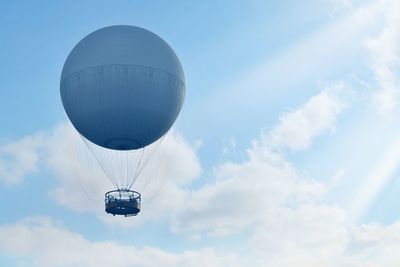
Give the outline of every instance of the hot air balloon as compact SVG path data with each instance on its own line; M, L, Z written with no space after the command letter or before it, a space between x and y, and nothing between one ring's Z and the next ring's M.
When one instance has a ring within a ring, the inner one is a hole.
M185 94L185 79L181 64L177 56L169 45L157 35L145 29L133 26L119 25L102 28L84 37L72 50L68 56L62 70L60 85L60 94L65 111L72 124L85 141L97 147L96 151L91 151L96 158L100 157L95 153L109 153L106 151L117 151L116 155L113 159L126 175L123 179L109 175L112 171L98 161L104 171L116 188L105 194L105 211L110 214L129 216L138 214L141 208L141 194L131 189L141 170L140 161L135 167L129 164L127 155L132 151L139 151L138 155L143 155L140 151L160 140L169 130L176 120L184 102Z

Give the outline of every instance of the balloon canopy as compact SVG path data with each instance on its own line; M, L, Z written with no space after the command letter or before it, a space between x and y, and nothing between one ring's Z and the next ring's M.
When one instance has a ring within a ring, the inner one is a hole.
M96 31L83 38L73 49L66 60L62 72L60 86L61 98L67 115L77 131L90 141L102 147L118 150L130 150L142 148L152 143L161 137L169 130L179 114L185 95L185 82L183 70L178 58L170 46L162 39L150 31L135 26L110 26Z

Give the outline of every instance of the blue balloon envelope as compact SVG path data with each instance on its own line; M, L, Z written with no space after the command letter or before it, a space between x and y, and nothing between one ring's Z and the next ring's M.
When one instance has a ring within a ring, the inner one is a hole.
M75 46L67 58L62 71L60 86L62 102L67 115L77 131L90 141L102 147L118 150L130 150L142 148L152 143L161 137L170 129L177 117L182 107L185 95L185 80L183 70L178 58L169 45L163 40L152 32L138 27L121 25L102 28L88 35Z

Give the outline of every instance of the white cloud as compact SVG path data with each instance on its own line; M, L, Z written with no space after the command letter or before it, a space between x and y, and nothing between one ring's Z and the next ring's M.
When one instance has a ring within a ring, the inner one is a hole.
M400 257L397 252L400 247L398 242L400 235L400 223L396 223L386 226L375 224L353 226L347 223L345 213L340 208L331 206L306 206L294 211L284 211L267 224L258 228L250 241L250 245L259 252L259 256L264 258L265 266L300 267L314 266L325 267L335 267L339 266L354 267L382 267L394 267L400 265Z
M202 267L206 266L215 267L225 266L232 267L238 266L235 257L229 254L220 256L212 248L206 248L194 251L187 250L179 253L171 253L158 248L145 246L141 248L119 244L113 241L105 241L91 242L79 234L71 232L55 222L47 218L28 218L14 224L4 225L0 225L0 251L19 258L19 260L24 259L29 259L29 266L52 267L67 267L71 266L80 267L104 267L108 266L119 267L157 267L161 266Z
M215 235L223 235L241 230L245 227L250 225L273 210L276 205L280 205L292 194L293 190L296 186L296 175L293 169L289 166L277 166L266 161L252 160L242 164L227 163L221 166L216 174L217 179L214 183L206 185L191 193L186 204L178 214L174 227L175 231L197 232L206 230Z
M387 112L393 110L397 105L399 99L400 79L398 72L400 68L400 13L397 11L400 10L400 2L395 0L391 0L389 1L381 1L384 5L384 20L385 22L381 31L377 36L368 38L366 43L371 53L372 61L371 67L374 73L376 81L378 82L378 91L375 96L374 99L382 111Z
M346 254L348 254L351 262L353 262L353 266L371 266L376 267L381 266L390 267L399 266L400 262L400 256L398 252L400 248L400 245L398 241L400 238L400 223L398 222L388 226L384 226L379 224L374 224L362 225L358 227L351 233L352 241L351 245L347 247Z
M351 91L347 86L342 83L338 83L314 96L303 105L295 110L284 114L280 116L278 125L274 126L270 133L263 136L262 141L278 149L287 148L291 150L303 150L308 148L314 138L328 130L333 131L337 115L341 113L347 104L347 96Z
M206 232L213 235L224 235L239 232L247 227L260 224L283 210L290 208L295 212L298 207L310 202L318 202L326 189L326 185L309 179L301 174L274 149L288 148L293 150L307 148L316 137L333 128L338 115L346 105L347 99L342 96L351 91L342 85L338 85L324 90L319 94L313 97L304 105L282 116L277 125L269 132L263 133L259 140L253 141L253 146L247 151L248 159L244 162L238 163L228 162L218 166L215 172L215 181L190 192L185 205L179 211L173 222L173 230L177 232L181 231L189 234Z
M346 224L344 212L336 207L304 205L295 210L284 210L271 219L266 225L260 225L256 228L255 233L248 243L242 244L242 250L238 252L217 251L212 247L193 250L184 250L172 253L156 247L127 245L112 241L90 241L78 233L72 232L50 218L37 217L24 219L12 224L0 224L0 253L6 253L9 259L17 258L19 262L30 262L25 266L58 267L80 266L89 267L94 266L137 267L170 266L201 267L205 266L216 267L239 267L250 266L271 267L275 266L286 267L307 267L311 266L326 267L344 266L349 267L397 267L400 263L400 257L397 252L400 248L399 240L400 236L400 222L387 226L376 224L363 225L356 227ZM248 247L255 250L248 253ZM253 256L250 260L246 259L249 255ZM244 244L247 249L243 249Z
M345 212L339 208L334 206L307 204L294 209L287 208L278 210L273 216L269 216L262 224L258 225L250 241L250 245L261 255L267 260L269 266L342 266L344 265L332 264L337 256L343 257L343 251L349 239L348 230L345 223L346 219Z
M29 175L38 171L38 166L40 158L40 149L44 141L44 137L42 133L38 133L4 145L0 149L0 181L8 185L12 185L21 183L24 180L25 176Z
M378 33L376 36L367 38L366 44L370 54L371 65L370 66L377 84L371 83L366 86L370 88L377 87L372 92L372 98L381 111L385 113L396 110L400 97L400 78L399 74L400 66L400 12L400 2L395 0L383 0L378 2L381 8L380 18L382 21L378 28ZM349 208L353 220L357 221L361 220L368 210L370 206L388 183L399 166L400 156L398 152L400 144L399 138L397 135L383 152L382 159L377 161L375 165L371 167L369 173L363 180L362 184L355 189L353 200Z

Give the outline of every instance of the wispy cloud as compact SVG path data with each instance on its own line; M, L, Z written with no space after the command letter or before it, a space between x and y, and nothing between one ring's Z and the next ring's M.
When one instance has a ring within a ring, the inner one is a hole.
M400 1L384 0L379 2L382 7L382 19L384 23L375 37L369 37L366 42L372 61L370 66L374 74L374 78L377 83L377 89L372 91L372 96L374 101L378 106L382 112L386 113L395 111L398 105L400 98L400 78L398 70L400 69L400 12ZM353 220L357 221L361 220L366 214L371 205L382 192L385 187L393 177L394 173L400 167L400 136L396 136L389 145L383 152L382 157L370 168L369 173L362 181L362 183L355 191L352 202L349 206L349 211ZM376 84L372 83L367 86L374 88Z
M375 101L383 112L392 111L397 105L399 99L400 89L400 79L397 71L400 69L400 13L397 11L400 10L400 1L381 1L384 5L384 24L382 29L377 36L368 38L366 42L371 54L372 61L371 66L378 84L378 90L374 98Z
M173 252L150 246L139 247L106 240L94 241L89 240L80 234L69 230L58 222L49 218L39 217L26 218L10 224L0 224L0 252L7 254L9 258L18 258L18 262L29 262L29 266L54 267L95 267L111 266L120 267L150 267L167 266L201 267L205 266L216 267L228 266L233 267L243 267L247 266L264 267L280 266L285 267L305 267L309 266L330 267L344 266L349 267L397 267L400 260L399 251L400 223L387 226L376 224L363 225L358 227L350 227L343 223L343 213L337 208L304 206L294 212L287 211L277 215L274 224L270 224L266 227L257 228L253 238L242 246L250 246L257 251L253 258L247 259L247 249L242 247L241 254L210 248L203 248Z
M318 203L325 190L326 185L311 180L301 175L284 157L280 152L283 148L295 150L308 148L314 139L329 130L333 129L338 115L342 112L348 101L344 96L351 92L350 88L340 84L328 88L309 99L306 103L295 109L282 115L279 121L270 132L264 132L259 139L253 141L253 146L247 150L248 159L242 163L227 162L217 166L215 173L216 180L190 192L187 200L174 219L173 230L189 233L198 233L207 232L213 235L223 235L235 233L251 225L265 224L270 219L287 209L296 211L298 207L309 202Z
M40 155L40 149L44 142L44 136L42 133L38 133L31 136L28 136L16 141L6 144L0 148L0 181L8 185L15 185L21 183L24 179L27 176L38 171L39 167Z
M19 258L20 260L29 259L29 266L52 267L65 267L69 266L84 267L101 267L105 266L124 267L154 267L158 266L199 267L208 266L212 267L229 266L234 267L239 266L236 262L236 257L230 254L224 255L218 255L216 251L207 248L198 250L185 250L179 253L168 252L156 247L152 247L146 246L142 248L120 244L113 241L103 241L93 242L76 233L70 231L65 228L56 222L48 218L29 218L19 221L15 224L5 225L0 225L0 236L2 240L0 244L0 251Z
M265 144L278 149L303 150L309 147L313 139L328 130L333 131L337 116L342 112L347 105L348 97L351 93L351 89L346 85L342 83L338 83L333 85L317 95L313 97L300 107L293 111L285 113L280 116L278 124L268 133L263 136L262 140Z

